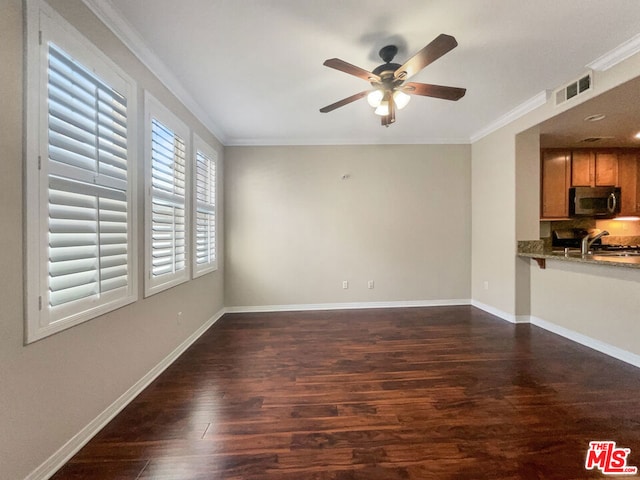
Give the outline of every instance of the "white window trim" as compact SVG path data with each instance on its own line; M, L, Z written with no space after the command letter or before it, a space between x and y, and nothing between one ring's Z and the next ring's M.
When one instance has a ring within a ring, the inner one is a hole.
M24 255L25 281L25 344L31 343L136 301L138 297L137 281L136 228L136 166L135 161L137 149L137 88L134 80L94 45L43 1L37 0L26 0L26 60L25 95L24 191L25 247ZM128 191L128 282L126 295L71 314L54 322L48 314L47 217L48 154L47 97L48 40L52 41L72 55L74 60L87 67L127 97L127 137L129 157L132 161L127 173Z
M192 174L192 264L193 279L214 271L218 270L219 246L219 187L220 183L219 178L219 161L220 153L208 144L196 134L194 133L193 137ZM215 166L215 190L214 209L215 231L214 245L215 259L211 262L204 264L197 264L197 220L198 204L196 183L197 171L197 155L199 151L212 161Z
M144 297L150 296L190 280L191 230L191 133L189 127L166 107L147 91L145 91L145 114L144 119L145 141L145 167L144 171L145 179L145 282ZM186 149L185 158L185 268L180 271L154 278L152 274L152 143L152 122L153 118L172 130L184 140Z

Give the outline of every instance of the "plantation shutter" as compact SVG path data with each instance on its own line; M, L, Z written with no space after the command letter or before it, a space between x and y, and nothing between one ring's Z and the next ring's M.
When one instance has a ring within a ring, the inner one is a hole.
M99 304L129 295L130 233L128 229L127 99L77 63L51 42L48 47L48 242L48 302L53 322L92 304Z
M195 249L195 272L201 272L206 269L214 269L216 262L216 164L215 157L209 156L198 149L196 155L195 206L196 210L195 233L196 238Z
M152 279L178 274L186 269L186 223L185 200L186 176L186 150L185 141L173 131L161 123L154 117L151 122L151 257L151 273Z

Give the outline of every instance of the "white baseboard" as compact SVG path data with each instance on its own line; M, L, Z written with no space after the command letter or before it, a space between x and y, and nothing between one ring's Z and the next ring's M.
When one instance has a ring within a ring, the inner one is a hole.
M531 317L531 324L539 327L558 335L595 350L632 365L640 368L640 355L627 351L601 341L595 339L574 331L560 326L537 317Z
M301 311L336 310L360 309L396 308L419 307L449 306L470 305L471 299L446 299L444 300L401 301L379 302L361 302L339 303L303 304L277 305L249 306L238 306L225 308L227 313L261 313L268 312Z
M561 336L575 342L632 365L640 368L640 355L635 354L563 327L534 316L526 315L512 315L472 299L471 305L495 316L511 323L529 323Z
M110 421L169 366L194 342L225 313L224 307L207 321L167 356L86 426L43 463L28 475L24 480L47 480L87 443Z
M530 319L529 315L516 315L507 313L496 308L485 304L476 300L472 300L471 305L484 311L500 318L511 323L529 323Z
M519 323L517 324L524 323L531 323L531 316L529 315L516 315L515 318L515 323Z

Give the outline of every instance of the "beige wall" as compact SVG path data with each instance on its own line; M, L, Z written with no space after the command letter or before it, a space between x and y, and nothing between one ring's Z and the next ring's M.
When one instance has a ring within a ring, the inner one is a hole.
M509 319L527 318L531 315L599 341L638 354L640 347L632 340L637 337L637 327L640 311L637 299L640 295L640 270L612 271L611 267L592 265L561 265L556 261L548 262L547 270L541 270L530 260L516 258L516 240L531 240L539 237L539 224L536 212L539 207L539 173L539 158L536 154L535 130L530 130L543 121L635 77L640 75L640 53L603 72L595 72L593 92L560 107L554 107L551 99L541 107L472 144L472 298ZM489 281L489 290L483 288L483 281Z
M470 253L470 149L468 145L401 146L234 147L225 149L226 256L225 300L227 306L247 306L469 299ZM375 289L367 289L367 280L375 280ZM342 280L349 280L349 290L342 290Z
M536 239L540 237L540 191L537 187L540 183L540 139L539 128L535 127L516 135L516 182L515 191L516 240ZM515 266L515 307L516 321L527 321L530 313L530 261L519 259Z
M473 300L511 315L515 315L515 266L514 262L515 242L515 140L513 134L504 128L482 139L472 145L472 266L471 287Z
M21 480L42 463L223 307L223 271L218 271L90 321L27 346L23 346L23 274L22 125L23 119L22 90L22 0L2 0L0 19L0 153L0 198L1 202L0 261L0 418L0 479ZM216 141L181 105L86 8L80 0L57 0L50 3L140 83L138 87L148 89L201 135L216 147ZM140 255L142 251L142 201L140 201L139 218ZM178 311L183 312L181 325L175 317ZM142 260L139 275L142 280ZM143 113L140 102L139 115Z
M544 270L532 265L531 272L531 310L532 316L640 356L640 321L640 270L594 265L580 264L550 260Z
M530 269L515 257L515 240L535 237L536 227L528 221L537 201L538 181L526 183L526 173L536 169L520 152L531 150L531 138L518 140L515 135L566 109L546 105L469 146L235 147L225 149L227 236L226 305L236 306L472 299L508 315L532 315L637 354L640 271L585 265L576 266L549 262L548 270ZM223 270L202 277L25 347L23 343L22 196L22 0L2 0L0 20L0 152L0 198L2 202L0 240L0 401L0 469L2 478L21 479L38 466L223 307ZM148 89L208 141L219 147L215 139L93 15L80 0L51 0L53 6L139 82L139 116L142 112L142 88ZM606 72L596 73L594 95L640 74L639 54ZM366 289L366 281L375 279L375 289ZM342 290L342 280L350 281L349 290ZM139 224L140 253L144 228ZM183 312L181 325L176 320L177 311Z

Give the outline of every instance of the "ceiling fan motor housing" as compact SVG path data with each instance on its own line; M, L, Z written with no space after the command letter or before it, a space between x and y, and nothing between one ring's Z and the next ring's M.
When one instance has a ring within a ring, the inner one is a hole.
M394 45L388 45L380 49L379 54L379 55L385 63L390 63L398 52L398 48Z
M375 68L372 72L373 73L377 75L382 77L382 74L386 72L394 73L395 71L401 67L401 65L400 64L392 63L385 63Z
M381 77L383 72L388 72L394 73L402 65L395 63L391 63L398 51L397 47L394 45L389 45L384 47L379 51L379 55L385 63L375 68L372 72L373 73Z

